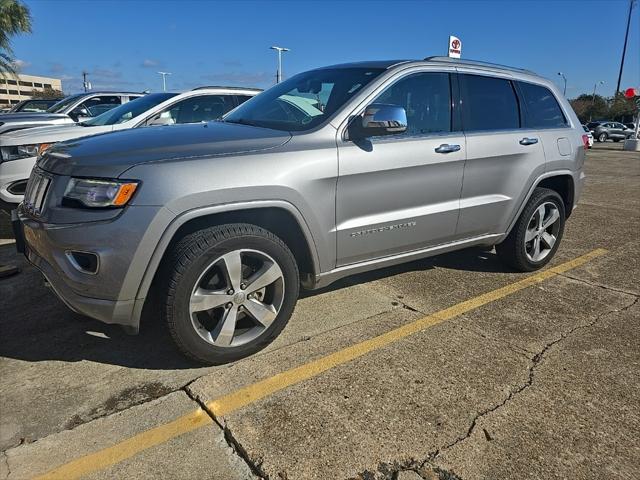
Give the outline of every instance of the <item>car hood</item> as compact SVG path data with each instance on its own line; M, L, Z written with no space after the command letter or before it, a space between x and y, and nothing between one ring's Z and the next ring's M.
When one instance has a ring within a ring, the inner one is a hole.
M35 127L6 133L0 136L0 145L5 146L48 143L53 143L111 131L113 126L90 126L84 127L74 123L69 124Z
M9 122L16 122L23 123L33 121L38 122L53 121L63 119L69 119L70 117L65 114L54 114L43 112L39 113L35 112L22 113L9 113L0 115L0 122L8 123Z
M133 166L145 163L202 158L261 151L277 147L287 142L292 137L289 133L262 128L222 122L212 122L202 124L136 128L59 143L47 151L39 162L39 166L49 172L62 175L107 177L117 177Z

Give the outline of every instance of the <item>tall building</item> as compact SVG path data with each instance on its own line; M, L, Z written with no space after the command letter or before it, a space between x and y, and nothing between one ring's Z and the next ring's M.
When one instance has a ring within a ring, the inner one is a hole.
M20 101L31 98L33 90L40 91L49 88L62 91L62 83L60 79L30 75L20 74L15 75L7 73L4 77L0 74L0 108L4 106L14 105Z

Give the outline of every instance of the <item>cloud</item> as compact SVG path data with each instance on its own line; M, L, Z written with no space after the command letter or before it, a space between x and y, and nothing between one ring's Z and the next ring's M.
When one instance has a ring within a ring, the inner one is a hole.
M50 73L55 74L59 74L65 71L65 66L62 64L57 62L53 62L52 64L51 62L49 69Z
M161 62L157 60L149 59L145 59L140 65L144 68L156 68L161 66Z
M29 67L31 64L30 62L19 59L16 59L12 62L14 66L19 71Z
M275 79L273 74L265 72L229 72L227 73L206 74L201 76L202 79L210 82L226 84L228 86L253 86L264 85L274 83Z
M242 62L235 60L224 60L221 62L224 66L229 67L241 67L243 66Z
M95 68L90 74L94 76L99 78L112 79L118 79L122 77L121 72L106 68Z

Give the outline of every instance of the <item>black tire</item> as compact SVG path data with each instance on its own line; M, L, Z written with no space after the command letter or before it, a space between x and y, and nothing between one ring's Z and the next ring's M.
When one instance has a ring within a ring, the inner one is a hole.
M198 362L211 365L217 365L232 362L255 353L264 348L275 339L286 325L293 312L299 293L299 274L295 259L288 247L282 240L267 230L251 224L228 224L208 228L189 234L179 241L171 253L166 266L163 282L166 286L163 298L164 306L164 315L173 339L182 353ZM236 346L220 347L207 342L199 335L192 323L189 307L192 291L197 281L216 259L225 254L238 249L250 249L265 253L273 259L281 269L284 283L284 299L275 320L256 338L242 345Z
M528 272L538 270L548 263L553 257L559 246L563 235L565 223L565 208L563 200L557 192L546 188L536 188L513 228L505 240L496 246L496 250L497 254L502 261L516 270L524 272ZM556 239L555 243L548 254L540 261L534 262L527 256L525 242L525 236L530 222L535 212L540 206L547 202L552 202L558 210L559 214L559 230L556 235Z
M608 139L608 135L607 134L603 132L604 133L599 134L597 138L598 142L603 143Z

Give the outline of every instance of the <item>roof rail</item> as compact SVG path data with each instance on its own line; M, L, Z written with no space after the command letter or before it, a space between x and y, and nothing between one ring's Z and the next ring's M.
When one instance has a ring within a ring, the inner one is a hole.
M454 64L484 67L513 71L531 74L536 76L536 73L530 70L508 66L500 64L482 61L475 60L459 59L443 56L432 56L424 58L424 61L440 62L445 63L452 63Z
M197 90L209 89L213 89L217 88L218 89L239 90L264 91L263 90L263 89L251 87L226 86L202 86L194 88L193 87L192 91Z

